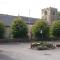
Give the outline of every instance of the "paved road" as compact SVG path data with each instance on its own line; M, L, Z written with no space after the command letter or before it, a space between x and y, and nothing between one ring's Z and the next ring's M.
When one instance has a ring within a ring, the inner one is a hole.
M60 60L60 48L59 48L52 50L44 50L46 51L42 50L44 51L39 51L30 49L30 44L28 43L16 43L14 44L0 44L0 60Z

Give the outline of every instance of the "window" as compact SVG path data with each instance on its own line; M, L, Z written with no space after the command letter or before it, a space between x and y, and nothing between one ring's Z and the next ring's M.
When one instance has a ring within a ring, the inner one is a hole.
M55 15L55 12L53 12L52 15Z
M47 15L47 11L45 11L45 15Z

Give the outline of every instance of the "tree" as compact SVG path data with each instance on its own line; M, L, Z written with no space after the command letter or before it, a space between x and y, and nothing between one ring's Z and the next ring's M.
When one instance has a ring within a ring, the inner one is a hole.
M60 36L60 20L57 20L53 22L50 28L50 33L53 38L59 38Z
M60 12L58 12L58 16L60 16Z
M13 38L23 38L27 37L27 33L28 31L26 23L21 19L19 17L15 19L12 25L12 32Z
M36 38L43 39L44 38L48 38L49 34L49 28L47 23L43 20L39 20L33 25L32 30L32 35Z
M4 38L5 28L3 23L1 21L0 24L0 39L3 38Z

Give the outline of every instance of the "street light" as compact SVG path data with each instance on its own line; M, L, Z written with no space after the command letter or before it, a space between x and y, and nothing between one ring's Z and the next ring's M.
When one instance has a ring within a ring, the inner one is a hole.
M30 8L29 10L29 25L30 23Z
M31 38L31 31L30 27L31 29L30 25L31 27L30 22L30 8L29 10L29 16L28 21L29 27L29 31L28 36L29 34L29 41Z

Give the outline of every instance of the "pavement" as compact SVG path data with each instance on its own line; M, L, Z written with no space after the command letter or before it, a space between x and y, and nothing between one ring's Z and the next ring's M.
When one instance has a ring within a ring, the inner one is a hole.
M60 60L60 48L58 48L51 50L35 50L30 48L30 43L11 43L7 44L0 44L0 60Z

